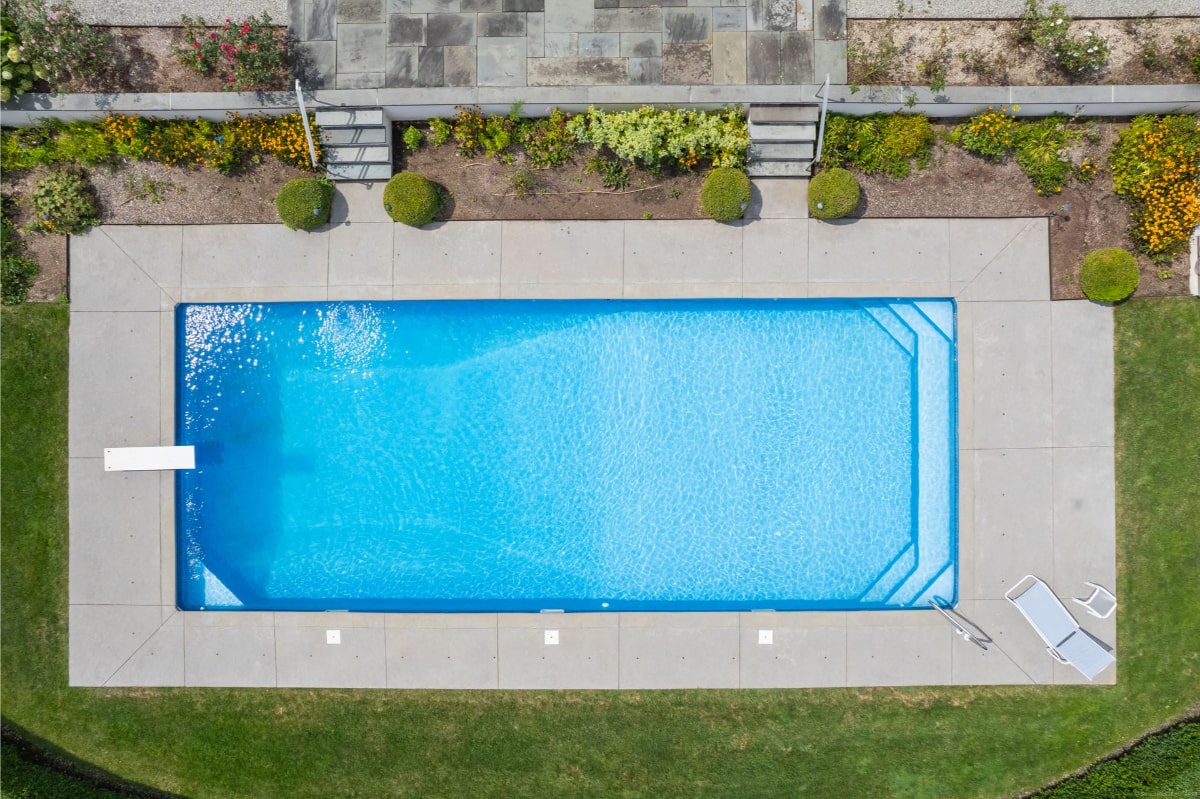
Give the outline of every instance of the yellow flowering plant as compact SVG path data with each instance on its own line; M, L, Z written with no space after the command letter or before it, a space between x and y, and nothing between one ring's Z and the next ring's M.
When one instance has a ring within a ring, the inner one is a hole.
M1131 209L1131 236L1141 250L1159 261L1169 260L1186 248L1192 231L1200 222L1200 124L1195 117L1187 115L1143 116L1134 119L1129 129L1121 133L1110 157L1110 164L1116 193L1124 199Z

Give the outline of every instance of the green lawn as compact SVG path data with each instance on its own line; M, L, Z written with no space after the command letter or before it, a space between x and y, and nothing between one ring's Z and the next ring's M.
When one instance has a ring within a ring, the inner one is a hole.
M459 796L805 796L1001 797L1040 787L1200 704L1200 590L1200 490L1200 301L1134 300L1117 309L1118 591L1121 601L1118 686L1108 687L628 692L455 692L163 689L107 690L66 688L66 307L26 306L2 311L0 508L3 647L0 698L6 720L54 747L130 780L196 797Z

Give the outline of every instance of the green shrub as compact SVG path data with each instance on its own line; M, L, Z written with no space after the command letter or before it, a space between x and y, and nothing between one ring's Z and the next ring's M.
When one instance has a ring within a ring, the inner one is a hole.
M60 171L52 173L38 182L31 196L31 200L34 216L33 228L45 232L65 234L80 234L99 222L91 190L81 175L70 171Z
M4 0L5 28L10 26L24 48L22 55L24 61L31 65L35 76L48 82L53 91L64 89L71 77L79 77L97 72L111 61L112 38L108 33L87 25L75 10L69 0Z
M1082 774L1070 777L1058 784L1033 794L1031 799L1095 799L1099 797L1186 796L1185 786L1193 783L1182 782L1200 761L1200 721L1190 720L1164 732L1148 737L1120 756L1094 764Z
M846 216L857 207L860 197L860 187L853 174L844 169L835 167L820 172L810 181L808 191L808 205L811 216L820 219L834 219Z
M450 123L445 120L438 118L434 118L429 121L432 140L430 141L434 147L439 147L448 141L453 133L453 128Z
M701 205L706 214L718 221L731 221L742 218L750 202L751 196L751 181L744 171L730 167L719 167L714 169L706 176L700 193Z
M420 227L431 222L441 209L442 203L441 193L436 185L421 175L409 172L400 172L393 176L385 187L383 199L385 209L393 220L415 227Z
M852 165L867 174L884 173L896 179L908 176L914 161L918 168L925 168L929 162L935 137L931 123L923 114L891 114L875 114L864 117L832 115L828 118L822 147L822 162L829 167Z
M956 127L949 135L949 140L972 154L979 155L994 162L999 162L1009 155L1015 145L1018 123L1003 107L997 112L990 107L985 113L975 115Z
M1080 273L1080 287L1089 299L1099 302L1118 302L1125 299L1135 291L1139 282L1138 264L1134 256L1126 250L1118 248L1105 248L1091 251L1084 257Z
M1026 0L1024 15L1018 29L1018 37L1021 43L1030 43L1034 45L1063 71L1073 77L1100 71L1107 66L1110 50L1107 40L1091 31L1082 38L1075 38L1068 32L1072 20L1061 3L1052 3L1044 14L1037 0Z
M415 151L420 148L424 140L424 136L420 130L414 126L410 125L405 130L402 137L405 148L410 151Z
M626 189L630 181L628 170L624 163L618 160L603 158L599 156L590 156L587 161L584 174L599 174L602 187L615 191Z
M20 39L14 29L14 24L10 18L3 16L0 20L0 72L2 76L0 83L0 101L7 102L30 90L33 85L34 73L24 54Z
M524 147L527 159L530 165L537 168L547 168L568 162L573 157L577 143L568 128L569 115L555 107L547 118L521 121L518 126L518 141Z
M1067 157L1067 149L1078 141L1082 134L1076 129L1068 126L1065 115L1053 115L1039 120L1023 120L1018 126L1015 137L1016 161L1041 195L1048 195L1060 192L1076 169Z
M648 105L632 111L608 113L590 107L587 113L572 117L566 125L577 142L593 145L596 149L607 147L619 157L656 171L669 166L690 170L703 161L715 166L744 166L749 142L748 127L739 107L733 107L714 112L673 109L659 110Z
M301 178L293 180L284 185L276 195L275 202L278 215L284 225L293 230L312 230L325 224L329 221L334 189L333 185L327 178Z
M223 89L234 91L264 90L284 76L287 65L285 48L276 33L269 15L264 13L261 19L251 16L237 23L227 19L219 29L215 25L210 29L203 17L192 18L186 15L182 17L184 45L176 50L176 56L180 63L204 75L215 74L222 78Z
M0 302L6 305L19 304L25 300L29 289L38 273L38 264L23 257L24 247L18 235L16 227L6 215L0 218Z

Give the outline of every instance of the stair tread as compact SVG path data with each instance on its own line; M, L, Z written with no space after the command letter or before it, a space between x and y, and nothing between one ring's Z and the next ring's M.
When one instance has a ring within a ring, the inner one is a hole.
M333 146L347 144L383 144L387 142L387 129L382 126L341 128L322 129L320 137L323 144L327 146Z
M326 146L325 153L327 163L391 163L391 153L390 148L384 145L367 146L347 145L339 146Z
M815 142L751 142L748 152L751 161L766 160L810 160L814 157L815 149Z
M326 170L327 176L334 180L372 180L386 180L392 176L392 169L391 164L374 164L350 163L348 164L328 164Z
M749 126L749 134L752 141L769 141L774 142L797 141L815 141L817 136L817 124L812 122L799 123L771 124L767 125L751 122Z
M343 109L319 110L315 112L317 125L323 128L330 127L347 127L380 126L385 124L383 110L379 108L368 108L364 109Z
M747 175L753 178L807 178L811 176L811 161L762 161L751 163L747 166Z
M779 124L809 122L816 122L819 117L819 108L815 105L752 105L749 112L749 119L752 123L767 124Z

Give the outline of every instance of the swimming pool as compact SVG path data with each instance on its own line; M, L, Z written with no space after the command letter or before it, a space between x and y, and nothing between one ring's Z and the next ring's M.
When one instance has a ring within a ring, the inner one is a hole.
M176 472L178 605L186 609L431 611L851 609L921 607L934 595L954 602L957 594L957 487L955 306L952 300L504 301L187 304L177 307L177 444L196 446L196 469Z

